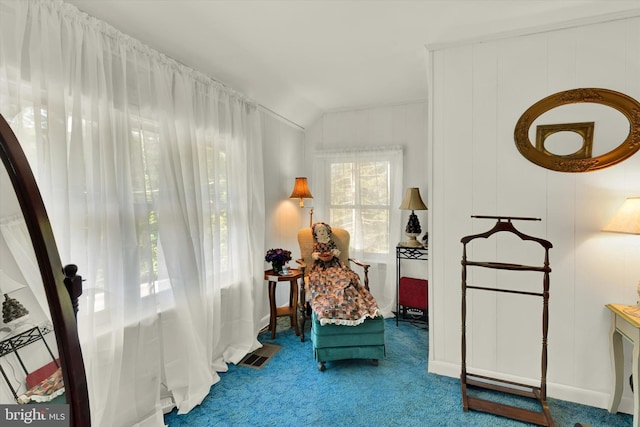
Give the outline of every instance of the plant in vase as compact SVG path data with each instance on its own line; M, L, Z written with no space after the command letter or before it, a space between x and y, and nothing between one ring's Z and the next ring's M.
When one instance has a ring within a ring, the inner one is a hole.
M272 266L274 274L281 274L283 270L283 266L292 259L291 256L291 251L279 248L274 249L270 249L266 252L265 261L270 262Z

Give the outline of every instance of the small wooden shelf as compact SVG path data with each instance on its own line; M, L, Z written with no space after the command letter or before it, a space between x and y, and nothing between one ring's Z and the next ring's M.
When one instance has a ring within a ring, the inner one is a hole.
M269 325L269 329L271 332L271 339L275 338L276 334L277 318L282 316L286 316L290 318L291 325L294 329L296 335L300 335L297 318L298 294L298 280L303 277L302 270L298 269L291 269L289 274L285 275L279 274L275 274L272 269L264 271L264 280L268 281L269 291L270 318ZM276 307L276 285L280 282L289 282L290 286L289 301L288 306Z

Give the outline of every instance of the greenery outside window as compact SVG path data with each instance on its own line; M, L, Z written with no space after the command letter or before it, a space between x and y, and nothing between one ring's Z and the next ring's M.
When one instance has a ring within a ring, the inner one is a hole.
M393 215L398 208L393 203L395 199L394 194L402 168L402 149L392 148L368 149L349 151L322 152L317 181L321 181L319 206L328 206L327 218L332 226L343 228L349 231L352 237L351 244L354 254L366 261L375 262L386 262L393 245L390 240Z

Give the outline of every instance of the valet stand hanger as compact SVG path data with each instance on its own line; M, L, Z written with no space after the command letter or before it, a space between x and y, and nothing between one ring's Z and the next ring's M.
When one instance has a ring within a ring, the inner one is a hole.
M495 216L472 216L472 218L487 219L496 219L497 221L493 228L484 233L466 236L461 239L463 245L462 268L462 319L461 386L463 409L466 413L469 409L485 412L542 426L555 426L550 413L546 398L547 350L548 320L549 276L551 269L549 265L549 249L553 247L549 241L527 235L521 232L512 224L512 220L540 221L540 218ZM543 298L542 331L541 381L539 387L519 383L496 378L469 373L466 366L466 320L467 310L466 295L468 289L536 296ZM467 260L467 243L479 238L487 238L499 232L511 232L524 241L532 241L541 245L545 251L544 262L543 266L534 266L495 262L482 262ZM467 267L473 267L517 271L534 271L543 273L543 289L541 293L517 290L467 285ZM467 395L467 390L473 387L535 399L541 406L541 411L535 411Z

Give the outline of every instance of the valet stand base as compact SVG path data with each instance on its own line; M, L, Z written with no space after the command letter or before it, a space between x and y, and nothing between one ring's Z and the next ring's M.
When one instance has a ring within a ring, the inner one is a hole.
M465 374L461 374L461 385L463 409L465 413L469 410L475 410L513 419L532 424L543 426L555 427L546 399L542 392L540 387L537 387L469 373ZM541 407L541 411L536 411L480 398L468 396L467 389L473 387L485 389L532 399L537 401Z

